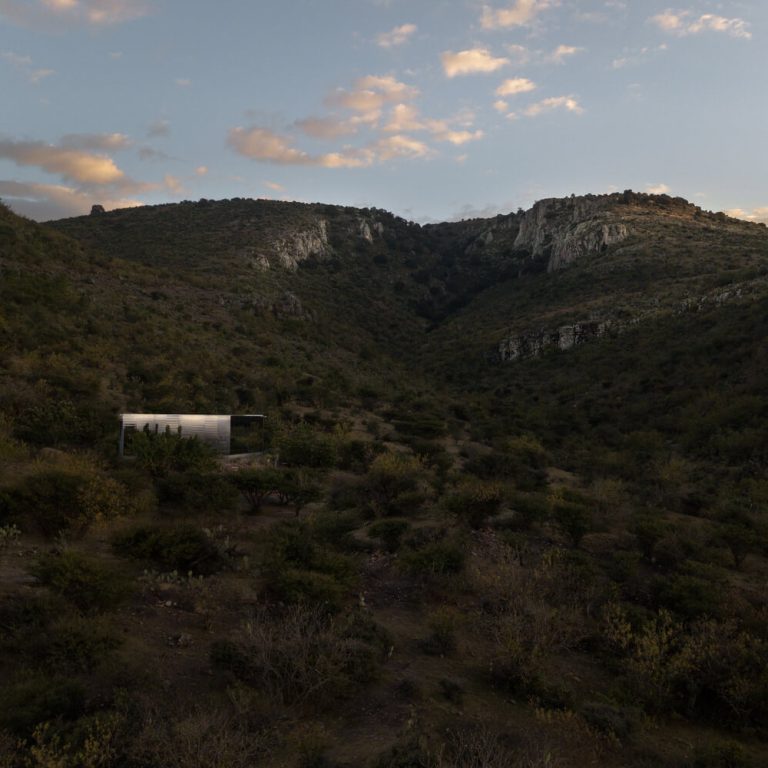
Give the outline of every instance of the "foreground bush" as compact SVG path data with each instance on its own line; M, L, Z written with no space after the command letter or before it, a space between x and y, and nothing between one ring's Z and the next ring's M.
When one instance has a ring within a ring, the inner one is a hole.
M204 575L208 575L221 569L225 564L225 558L211 538L203 531L191 525L183 524L174 527L144 526L120 534L113 539L113 548L118 554L135 559L150 561L165 570Z
M293 606L275 615L264 608L259 608L237 636L231 640L217 640L211 647L211 660L216 668L227 671L237 679L267 695L271 701L282 706L314 702L324 705L330 700L346 697L375 678L388 650L388 640L369 619L359 619L355 615L343 620L334 620L319 606Z
M48 469L29 475L17 486L5 492L0 500L0 516L16 523L26 530L32 530L48 538L53 538L61 532L80 536L93 524L129 514L132 508L128 490L123 484L101 473L72 469Z
M80 609L87 612L105 611L115 608L128 593L129 586L124 578L115 570L105 566L101 562L74 551L68 550L63 552L43 555L32 569L32 573L42 585L47 586L51 591L64 597Z

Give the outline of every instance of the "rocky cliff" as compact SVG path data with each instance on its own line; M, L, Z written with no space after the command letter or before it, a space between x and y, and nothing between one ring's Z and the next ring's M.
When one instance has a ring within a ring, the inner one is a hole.
M556 271L582 256L600 251L627 238L630 231L626 223L621 221L615 207L615 196L588 196L559 199L555 198L541 200L521 216L518 233L514 242L515 249L527 251L535 258L546 258L548 272Z

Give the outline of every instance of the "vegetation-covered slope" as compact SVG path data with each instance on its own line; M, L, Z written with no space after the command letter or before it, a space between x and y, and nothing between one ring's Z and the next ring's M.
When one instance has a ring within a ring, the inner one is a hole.
M420 227L379 210L239 200L132 209L38 226L0 207L0 766L139 768L170 766L504 767L663 766L670 768L758 767L768 762L768 669L766 374L768 231L664 196L625 194L546 201L508 216ZM115 460L116 414L123 410L268 413L264 454L245 465L222 463L177 436L141 436L133 463Z

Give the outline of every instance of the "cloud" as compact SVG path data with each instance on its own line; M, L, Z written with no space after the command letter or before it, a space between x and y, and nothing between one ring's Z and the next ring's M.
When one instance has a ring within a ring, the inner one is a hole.
M357 131L358 127L355 123L349 120L331 116L329 117L311 117L296 121L295 125L303 132L307 135L313 138L325 140L331 140L348 135L353 134Z
M12 67L23 75L31 84L36 85L45 78L56 74L54 69L46 68L40 68L34 67L31 57L27 56L21 56L11 51L0 53L0 57L10 63Z
M264 186L274 191L281 192L285 191L285 187L279 183L270 181L265 181Z
M668 51L668 46L665 42L660 45L653 47L648 46L637 49L625 49L623 56L615 58L611 63L612 69L621 69L628 66L641 64L644 61L653 56Z
M168 155L161 151L145 145L139 148L138 155L141 160L155 160L168 159Z
M192 82L189 78L178 78L173 82L179 87L186 88L191 86Z
M577 114L582 114L584 110L573 96L561 96L559 97L551 97L535 103L525 108L521 113L527 117L536 117L545 113L561 109Z
M513 63L519 66L523 66L529 62L531 58L531 53L529 49L522 45L516 44L509 44L504 47L508 53L512 58Z
M170 122L165 119L158 119L151 123L147 131L147 137L167 137L170 133Z
M99 134L70 134L63 136L60 141L60 145L67 148L80 150L115 151L127 149L134 145L127 135L120 133L115 133L103 134Z
M94 203L98 203L109 209L142 206L141 201L125 198L102 197L69 186L0 180L0 195L7 204L19 214L41 221L87 214Z
M505 29L518 26L526 26L531 24L541 12L557 4L557 0L517 0L509 8L495 9L484 5L481 17L481 26L487 30Z
M123 171L118 168L109 156L63 146L57 146L34 141L22 141L0 140L0 157L8 159L20 166L35 166L76 183L101 185L118 183L125 178Z
M468 130L448 130L435 134L435 138L441 141L445 141L457 146L462 145L471 141L475 141L483 138L485 133L481 130L470 131Z
M557 64L563 64L568 58L584 51L584 48L566 45L559 45L552 53L549 58L549 60Z
M419 131L423 129L424 125L419 115L418 109L414 105L400 103L394 106L391 113L389 122L384 126L383 130L390 132Z
M389 48L402 45L410 39L417 30L417 25L408 23L400 26L396 27L388 32L379 34L376 39L377 45L383 48Z
M174 194L179 195L183 194L186 191L183 184L182 180L177 177L170 174L166 174L163 180L163 184L166 189Z
M381 116L383 108L388 104L413 100L420 94L418 89L401 82L390 76L379 76L369 75L356 80L351 91L339 87L327 97L326 102L329 106L342 108L357 113L354 117L350 119L350 124L354 126L361 124L372 124L377 122Z
M48 29L58 29L64 24L83 25L97 27L111 26L141 18L149 13L149 6L140 0L0 0L0 17L12 23L24 26Z
M476 118L473 112L462 112L450 118L441 120L437 119L422 118L416 106L405 104L398 104L392 109L389 122L381 130L397 133L427 131L438 141L459 145L483 138L484 134L482 130L472 130Z
M691 10L675 11L671 9L667 10L650 18L649 21L665 32L678 36L684 36L700 34L706 32L716 32L723 33L735 38L749 39L753 36L749 29L750 25L747 21L739 18L728 18L712 14L704 14L696 18Z
M232 149L243 156L259 161L282 165L312 166L330 168L362 168L390 160L402 158L417 158L429 156L432 152L424 142L403 134L398 134L378 139L360 148L346 147L337 152L312 155L295 147L292 139L265 128L255 126L250 128L236 128L230 131L228 142Z
M646 185L646 192L650 194L660 195L664 194L668 194L671 190L668 185L663 183L657 184L650 184Z
M512 78L504 81L495 91L496 95L500 97L507 97L535 90L537 86L527 78Z
M405 135L400 134L384 138L374 143L370 149L374 154L378 161L384 161L397 158L407 158L414 159L426 157L430 155L431 151L427 145L421 141Z
M510 63L508 58L494 58L487 48L477 48L462 51L455 53L448 51L441 53L441 59L445 75L450 78L463 75L494 72Z
M738 208L729 209L724 212L731 217L752 222L764 223L768 223L768 206L760 207L749 210Z
M501 99L494 101L493 106L495 110L501 113L506 113L509 109L509 103Z
M268 129L256 126L249 128L236 127L229 132L228 143L237 153L252 159L284 165L309 165L316 164L308 154L291 146L291 140Z
M203 165L201 165L196 168L195 169L195 174L200 177L207 175L209 170L207 166Z

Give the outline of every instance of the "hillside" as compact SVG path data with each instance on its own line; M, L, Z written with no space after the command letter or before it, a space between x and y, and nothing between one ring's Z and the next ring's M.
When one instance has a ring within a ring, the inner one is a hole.
M420 226L381 210L239 199L126 209L37 225L0 209L0 768L294 767L301 768L587 768L757 768L768 763L768 449L768 230L671 197L627 193L542 200L530 209L486 219ZM122 411L267 413L263 455L235 466L174 435L139 438L135 461L116 461L117 414Z

